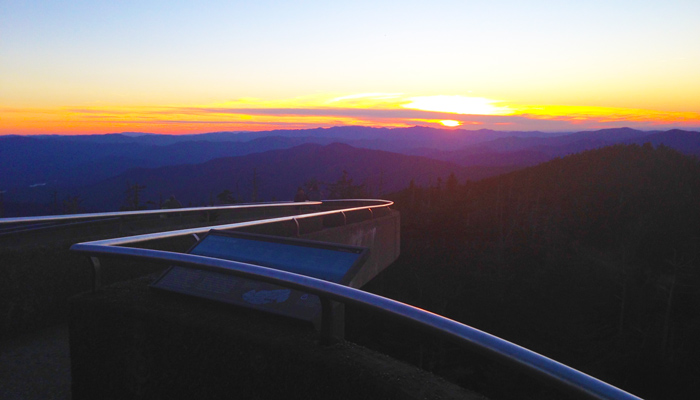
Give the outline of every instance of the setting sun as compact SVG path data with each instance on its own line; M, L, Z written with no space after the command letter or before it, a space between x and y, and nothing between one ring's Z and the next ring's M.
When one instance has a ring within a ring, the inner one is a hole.
M458 121L452 120L441 120L440 123L445 126L450 127L456 127L461 125L462 124Z

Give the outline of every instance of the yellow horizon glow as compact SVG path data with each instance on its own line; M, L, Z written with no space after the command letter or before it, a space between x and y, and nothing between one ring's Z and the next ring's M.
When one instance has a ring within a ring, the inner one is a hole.
M668 123L672 122L679 123L696 123L700 122L700 113L696 112L680 112L614 107L580 106L558 105L513 105L509 107L514 111L511 115L519 115L539 119L558 119L565 118L573 120L584 120L596 119L604 122L621 121Z
M627 108L561 105L525 105L484 98L455 95L414 96L397 93L377 93L345 94L320 94L284 99L272 99L242 98L209 105L129 106L87 106L38 108L0 107L0 134L93 134L129 131L178 134L218 131L254 131L278 129L297 129L351 125L382 127L404 127L425 124L436 126L475 126L493 129L526 129L517 127L523 121L528 122L526 130L533 130L538 121L557 123L565 128L547 128L558 130L615 126L628 122L636 127L652 127L662 125L696 128L700 127L700 112L675 112Z

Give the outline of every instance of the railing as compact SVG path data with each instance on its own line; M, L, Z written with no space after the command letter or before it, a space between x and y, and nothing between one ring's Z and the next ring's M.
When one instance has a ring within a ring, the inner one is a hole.
M53 240L60 240L77 236L86 240L91 237L99 236L104 237L129 236L140 233L190 226L202 226L204 219L207 225L220 224L211 219L236 220L246 220L260 219L262 213L274 213L281 215L298 214L299 203L291 202L276 202L272 203L256 203L235 205L130 211L57 215L30 217L0 218L0 245L6 244L10 247L32 246L35 242L49 243ZM322 205L322 202L304 202L304 207L308 209Z
M380 200L364 201L366 205L330 211L211 227L200 228L75 244L70 249L89 255L95 262L99 256L130 258L164 264L172 264L237 276L280 285L319 296L322 304L322 337L330 334L332 323L332 301L351 304L401 320L415 327L423 329L535 375L540 376L565 390L577 393L593 399L631 400L639 398L622 390L551 359L502 339L448 318L393 300L346 286L284 271L244 263L182 253L116 246L162 238L201 233L211 229L229 229L269 223L338 214L344 215L352 211L389 207L394 203ZM99 261L94 267L99 270ZM96 281L95 288L100 284Z
M302 207L317 205L332 205L335 203L339 204L347 202L362 203L369 203L366 205L319 212L311 212L302 214L251 221L212 226L200 227L132 236L88 242L74 245L71 249L78 250L77 246L81 246L87 244L105 246L113 246L122 245L167 238L205 233L212 229L223 230L233 229L289 221L296 222L300 220L339 214L346 220L346 214L354 211L367 210L371 213L373 209L387 208L394 203L390 201L380 200L328 200L323 202L272 203L276 206L278 205Z
M24 225L40 228L56 222L86 220L97 220L116 217L118 218L140 216L155 216L166 215L172 213L182 213L205 212L231 210L237 210L261 208L282 207L288 207L301 204L308 205L319 205L324 203L316 201L303 202L305 203L291 202L256 203L236 205L201 207L194 207L167 209L128 211L58 215L46 216L3 218L0 218L0 226L5 225L36 224L34 225Z

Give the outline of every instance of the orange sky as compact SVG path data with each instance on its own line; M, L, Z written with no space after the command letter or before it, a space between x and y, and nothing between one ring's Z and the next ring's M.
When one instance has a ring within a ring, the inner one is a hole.
M700 112L675 112L613 107L542 105L519 105L485 99L460 96L421 96L409 97L399 94L380 94L374 93L323 99L318 97L293 99L284 101L264 101L245 99L217 105L199 106L138 106L15 108L2 108L2 126L0 134L81 134L127 132L142 132L174 134L248 130L295 129L349 125L360 125L382 127L401 127L418 125L437 126L453 126L471 129L569 131L628 126L648 130L673 128L698 129L700 125Z
M0 22L0 134L82 134L124 132L182 133L327 127L340 125L397 126L458 126L469 129L568 131L626 126L641 129L700 128L700 30L700 2L687 0L556 2L546 0L483 2L449 0L392 2L385 0L275 2L271 0L245 2L213 0L174 3L158 0L111 2L47 2L33 0L3 4Z

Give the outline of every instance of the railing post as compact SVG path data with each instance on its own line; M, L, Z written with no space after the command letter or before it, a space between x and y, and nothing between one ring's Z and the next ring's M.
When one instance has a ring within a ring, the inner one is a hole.
M96 292L101 286L101 277L102 273L101 269L101 265L98 257L92 256L91 255L90 260L93 266L93 292Z
M344 304L333 301L325 297L320 297L322 309L321 310L321 321L320 342L324 345L330 345L338 342L344 340Z
M300 226L299 222L295 217L293 220L296 226L296 235L294 236L299 237L300 235Z

